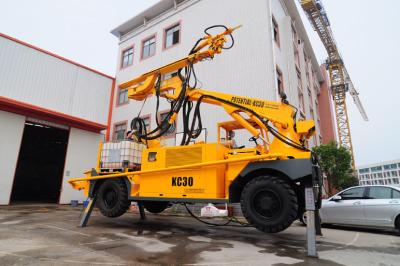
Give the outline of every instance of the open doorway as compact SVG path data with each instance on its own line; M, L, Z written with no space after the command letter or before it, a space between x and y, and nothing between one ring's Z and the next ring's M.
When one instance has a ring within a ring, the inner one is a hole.
M24 202L58 203L62 182L64 166L69 134L68 130L28 121L25 124L14 180L11 199L11 203Z

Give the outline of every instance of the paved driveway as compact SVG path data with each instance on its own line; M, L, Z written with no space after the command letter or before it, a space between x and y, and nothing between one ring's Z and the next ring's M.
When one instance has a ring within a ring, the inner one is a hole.
M79 209L74 209L64 206L27 206L12 206L0 207L0 265L119 265L164 264L215 265L400 265L400 237L391 232L337 228L323 229L324 236L318 238L319 259L306 258L305 227L297 223L285 231L277 234L263 234L252 228L212 227L200 223L189 217L182 217L162 215L148 215L146 221L140 221L136 213L128 213L121 217L113 219L103 217L95 211L87 228L77 228Z

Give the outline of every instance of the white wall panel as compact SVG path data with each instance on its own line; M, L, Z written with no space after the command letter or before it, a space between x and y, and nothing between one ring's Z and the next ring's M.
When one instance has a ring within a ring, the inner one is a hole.
M82 191L74 190L68 182L69 179L75 177L81 177L85 171L95 167L97 158L98 144L102 137L102 135L74 128L71 128L70 132L63 177L62 189L59 203L64 204L70 203L71 200L79 200L80 202L85 199Z
M102 124L106 124L108 112L108 101L111 91L112 79L100 75L78 66L10 40L0 36L0 96L6 97L63 113Z
M25 123L25 117L18 115L2 111L0 111L0 123L2 126L0 132L0 205L4 205L9 204L10 195L12 188L18 156L22 139L23 132Z

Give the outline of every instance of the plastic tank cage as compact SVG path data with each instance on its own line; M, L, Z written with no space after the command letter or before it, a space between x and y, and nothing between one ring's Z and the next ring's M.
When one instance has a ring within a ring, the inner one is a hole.
M108 142L104 143L102 148L101 155L101 168L109 169L132 168L136 166L141 164L142 152L146 147L144 144L142 144L130 141L122 141L120 142Z

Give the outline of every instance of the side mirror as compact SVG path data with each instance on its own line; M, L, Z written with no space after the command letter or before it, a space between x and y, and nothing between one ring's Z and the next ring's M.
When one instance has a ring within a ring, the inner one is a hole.
M343 198L339 195L336 195L332 197L331 200L334 201L341 201L342 199Z

